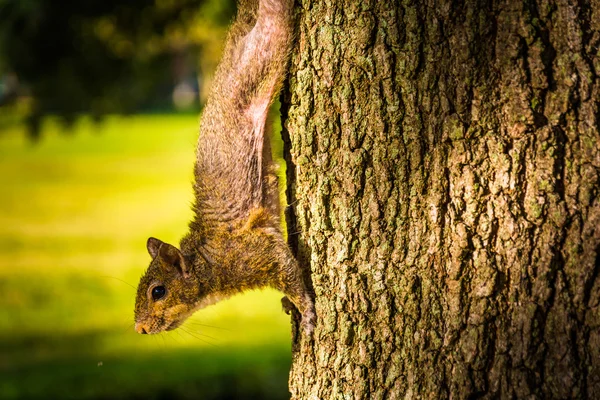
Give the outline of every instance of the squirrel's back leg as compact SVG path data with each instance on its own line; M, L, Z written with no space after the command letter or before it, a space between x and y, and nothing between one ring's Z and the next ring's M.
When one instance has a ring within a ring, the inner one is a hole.
M280 223L281 216L279 184L279 179L277 173L278 166L274 163L272 153L270 135L270 131L265 132L263 148L263 167L263 199L262 201L263 205L274 218L276 220Z

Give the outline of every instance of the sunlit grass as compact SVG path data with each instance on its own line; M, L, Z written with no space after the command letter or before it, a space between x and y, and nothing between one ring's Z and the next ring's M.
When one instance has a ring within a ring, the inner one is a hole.
M271 290L238 296L199 312L180 330L157 336L141 336L133 332L134 287L150 260L145 249L145 241L150 235L175 244L184 233L191 215L191 181L198 122L194 116L138 116L134 117L112 117L98 125L83 119L69 135L59 124L50 120L44 126L41 142L32 146L20 126L0 132L0 349L0 398L65 396L77 398L142 396L149 399L157 389L182 398L186 392L204 398L220 398L218 391L194 387L198 382L209 382L216 376L237 376L254 363L274 373L254 383L272 382L274 398L284 396L289 358L289 320L281 311L281 294ZM109 379L123 382L120 387L107 385ZM148 380L158 370L161 378ZM252 376L263 372L253 371Z

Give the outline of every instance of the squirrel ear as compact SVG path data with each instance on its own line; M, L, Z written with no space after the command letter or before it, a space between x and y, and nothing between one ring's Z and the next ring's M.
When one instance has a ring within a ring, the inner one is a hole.
M160 258L163 262L163 266L167 268L175 268L184 278L188 278L190 275L182 253L175 247L171 245L163 242L159 249L159 254Z
M153 259L158 255L159 249L163 242L153 237L150 237L147 241L147 249L149 253Z

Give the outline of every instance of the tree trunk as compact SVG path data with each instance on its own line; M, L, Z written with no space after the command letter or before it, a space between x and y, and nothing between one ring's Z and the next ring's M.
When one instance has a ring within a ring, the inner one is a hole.
M475 1L464 4L448 1L302 0L298 7L298 33L284 100L286 127L290 243L312 276L318 319L313 341L297 333L289 388L294 399L497 398L600 398L600 0Z

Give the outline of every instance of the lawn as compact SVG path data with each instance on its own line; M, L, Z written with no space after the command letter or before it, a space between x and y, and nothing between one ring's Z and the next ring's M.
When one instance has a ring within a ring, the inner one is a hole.
M241 295L200 311L179 330L158 335L137 335L133 329L134 286L151 259L144 248L149 235L175 244L185 232L191 215L191 181L198 122L196 116L155 116L111 117L98 125L84 118L69 132L51 118L44 124L41 142L34 144L29 142L21 125L3 129L0 135L0 398L75 398L79 399L126 398L279 399L288 397L287 376L291 360L289 319L281 312L280 293L269 290Z

